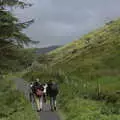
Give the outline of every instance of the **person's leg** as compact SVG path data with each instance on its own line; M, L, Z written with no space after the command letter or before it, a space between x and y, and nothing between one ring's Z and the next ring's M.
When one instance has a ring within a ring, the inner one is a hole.
M56 96L53 97L53 102L54 110L56 110Z
M35 96L35 99L37 107L37 111L41 110L40 109L40 102L39 97Z
M51 95L50 100L50 106L52 112L53 110L53 97Z
M29 96L30 102L32 102L32 93L30 91Z
M43 100L45 104L46 102L46 94L44 92L43 96Z
M32 96L33 100L32 100L34 104L35 102L35 96L36 95L32 94L33 98Z
M34 94L32 94L31 97L31 102L33 110L37 110L35 108L35 101Z
M43 106L43 96L41 96L40 99L40 110L42 110Z

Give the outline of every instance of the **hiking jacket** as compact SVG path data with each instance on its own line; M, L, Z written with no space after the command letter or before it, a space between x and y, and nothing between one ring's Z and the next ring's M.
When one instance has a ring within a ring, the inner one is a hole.
M53 90L51 89L52 83L48 83L47 91L47 95L51 97L53 97L57 96L58 92L58 90Z

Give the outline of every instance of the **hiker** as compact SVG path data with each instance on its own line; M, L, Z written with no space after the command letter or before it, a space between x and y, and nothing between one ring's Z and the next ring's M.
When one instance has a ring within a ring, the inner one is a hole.
M56 109L56 99L58 92L58 84L57 83L50 80L48 83L47 92L47 96L51 97L50 98L50 105L51 111L57 110Z
M33 82L31 82L29 86L29 98L32 105L32 107L35 111L35 99L33 91Z
M35 99L34 98L33 87L33 83L31 81L30 85L29 94L30 102L33 103L34 103Z
M46 94L48 85L45 83L43 85L44 89L43 94L43 100L46 104L46 102L47 92Z
M41 83L40 85L39 79L35 79L37 80L33 83L33 91L36 103L37 107L37 111L40 112L42 110L43 104L42 105L43 101L43 93L44 89L42 85Z

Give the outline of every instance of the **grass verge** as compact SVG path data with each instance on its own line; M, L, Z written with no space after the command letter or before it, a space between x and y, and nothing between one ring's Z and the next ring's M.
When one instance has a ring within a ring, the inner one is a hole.
M31 106L29 102L25 99L24 95L15 89L15 86L12 81L9 80L12 79L12 75L8 76L3 79L2 77L0 80L0 120L34 120L38 119L36 117L36 113L33 111Z

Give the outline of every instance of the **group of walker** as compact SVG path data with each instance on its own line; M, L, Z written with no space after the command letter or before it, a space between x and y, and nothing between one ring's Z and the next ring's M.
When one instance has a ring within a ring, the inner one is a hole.
M39 112L43 110L43 103L45 103L46 105L47 99L48 97L50 101L50 110L52 111L56 111L56 99L58 92L58 85L57 83L50 80L49 82L45 83L44 84L40 83L39 79L37 78L35 82L30 83L30 92L29 97L30 95L30 101L36 103L37 107L37 112Z

